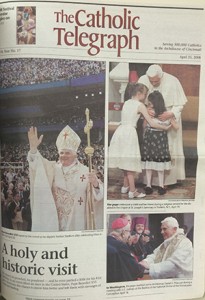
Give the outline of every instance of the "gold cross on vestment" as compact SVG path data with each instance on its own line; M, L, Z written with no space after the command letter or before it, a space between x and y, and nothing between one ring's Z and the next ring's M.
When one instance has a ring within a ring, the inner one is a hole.
M80 204L84 201L83 200L80 196L80 199L78 201L80 205L82 205Z
M84 178L85 179L86 179L85 175L82 175L80 178L83 183Z
M64 138L65 140L68 135L68 133L66 132L63 134Z

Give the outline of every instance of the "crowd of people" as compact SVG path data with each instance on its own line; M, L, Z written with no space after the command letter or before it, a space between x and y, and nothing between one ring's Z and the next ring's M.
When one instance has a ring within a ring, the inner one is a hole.
M73 157L73 163L76 162L76 167L81 167L81 171L86 173L89 178L93 176L94 188L93 196L99 194L98 198L102 198L102 186L104 178L104 112L105 108L104 97L99 93L98 95L99 105L93 105L92 101L96 103L94 96L87 100L86 98L82 105L80 105L78 99L70 99L65 103L64 99L58 101L58 105L56 105L56 100L49 99L49 108L45 99L36 99L36 103L32 98L29 104L38 106L42 110L40 116L34 116L29 113L26 117L23 108L28 106L28 99L25 100L25 104L19 103L22 108L22 118L17 116L19 112L19 107L17 107L17 114L15 118L9 117L9 112L1 121L1 186L2 225L8 228L19 230L35 230L35 225L32 226L33 220L31 210L32 205L30 191L32 182L31 177L32 162L28 160L29 146L29 142L27 138L27 134L28 128L33 128L33 123L44 135L43 142L39 144L38 151L47 161L54 162L58 167L61 156L55 144L56 136L60 128L67 125L69 119L70 131L74 130L81 140L81 142ZM32 59L7 60L1 61L1 79L3 88L7 88L18 85L25 85L53 81L64 80L99 73L106 68L102 62L76 61L53 59ZM91 116L93 123L91 135L91 144L94 148L94 152L92 156L92 166L95 176L88 173L88 154L84 152L87 144L87 137L84 131L86 120L85 109L90 107L92 105ZM76 201L80 200L80 210L84 206L86 198L84 188L82 193ZM24 194L23 198L18 192L19 185L22 186ZM80 186L84 181L84 174L78 178ZM63 224L59 224L59 230L66 230ZM77 223L73 228L77 230L79 225ZM90 180L86 179L89 188ZM71 230L68 224L66 229ZM71 184L72 189L75 185ZM82 225L81 229L85 229ZM83 178L82 183L80 178Z
M8 119L1 118L0 123L2 128L5 127L27 127L27 128L33 125L34 124L36 124L36 126L56 125L60 124L64 124L66 125L69 119L69 123L72 126L76 127L76 130L82 129L84 127L85 123L85 112L84 114L85 108L84 111L82 106L81 108L77 105L73 105L71 109L63 111L61 109L60 111L48 112L45 116L31 117L25 117L25 113L22 112L23 116L19 118L6 118ZM99 101L97 106L92 106L92 121L102 123L101 126L104 126L104 118L102 115L102 113L104 109L104 101ZM82 112L81 114L79 113Z
M57 59L41 58L22 58L18 59L9 59L1 60L0 65L0 74L1 88L7 88L16 86L27 85L50 82L58 81L63 80L67 80L84 76L93 75L98 74L105 71L105 63L100 61L90 61Z
M30 184L29 165L27 159L29 148L28 143L11 142L2 144L1 151L1 198L2 220L2 226L12 229L21 230L31 230L31 221L30 198ZM104 147L102 143L91 144L94 148L94 153L92 158L93 168L98 178L103 182L104 178ZM42 155L51 161L58 161L58 154L56 146L51 141L55 136L51 134L49 142L43 143L39 149ZM88 165L88 157L85 153L86 144L81 144L77 151L77 156L80 163L86 166ZM20 187L23 193L18 192Z

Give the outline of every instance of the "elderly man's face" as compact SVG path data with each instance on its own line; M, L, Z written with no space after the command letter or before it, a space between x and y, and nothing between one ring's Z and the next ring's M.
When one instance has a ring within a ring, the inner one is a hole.
M144 224L136 224L135 229L138 234L141 234L144 230Z
M176 227L172 227L168 226L167 222L163 223L162 222L161 229L161 233L164 239L165 240L169 238L175 234L177 230L177 228Z
M121 239L124 243L128 243L130 238L130 224L128 223L123 229L121 235Z
M153 87L158 87L159 86L161 82L161 78L157 75L153 77L149 77L148 75L149 80Z
M131 224L132 220L131 216L129 215L125 215L121 217L124 219L127 219L128 223Z
M74 151L68 150L60 150L59 155L59 159L63 167L65 167L71 165L74 161L76 157L76 153L72 152Z

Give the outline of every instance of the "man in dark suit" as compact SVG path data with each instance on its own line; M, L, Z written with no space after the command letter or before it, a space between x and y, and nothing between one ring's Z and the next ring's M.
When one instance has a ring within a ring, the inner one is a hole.
M138 264L135 258L132 254L127 243L129 242L130 234L130 224L127 219L119 218L114 220L112 224L112 232L108 235L107 240L107 282L119 282L136 280L139 278L143 277L144 271L144 267Z
M13 193L13 201L11 201L8 205L7 211L8 213L8 217L11 229L18 230L23 230L23 226L22 211L22 207L21 205L19 192L15 190Z
M28 189L25 188L23 182L18 182L17 187L17 193L19 194L21 207L22 209L23 226L23 230L28 231L32 230L31 229L31 217L30 200L30 189L26 188Z

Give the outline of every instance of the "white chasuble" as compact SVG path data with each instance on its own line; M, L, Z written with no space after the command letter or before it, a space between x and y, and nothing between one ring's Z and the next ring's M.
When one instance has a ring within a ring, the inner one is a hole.
M43 159L39 152L35 155L29 154L28 157L30 167L32 191L31 195L32 203L31 207L32 213L32 231L57 231L82 230L89 229L87 223L87 207L89 183L88 176L89 171L87 167L83 165L77 160L69 167L62 168L62 164ZM101 182L99 182L99 188L97 191L93 188L93 196L95 200L95 206L98 206L100 201L100 210L96 207L95 214L96 223L97 223L96 229L101 229L103 225L102 219L103 213L102 205L103 193L103 187ZM44 206L41 205L43 201Z
M154 279L177 278L192 278L193 268L193 249L191 241L182 234L177 234L167 239L158 247L154 250L153 254L148 255L146 259L145 259L148 263L150 267L149 270L149 275Z

